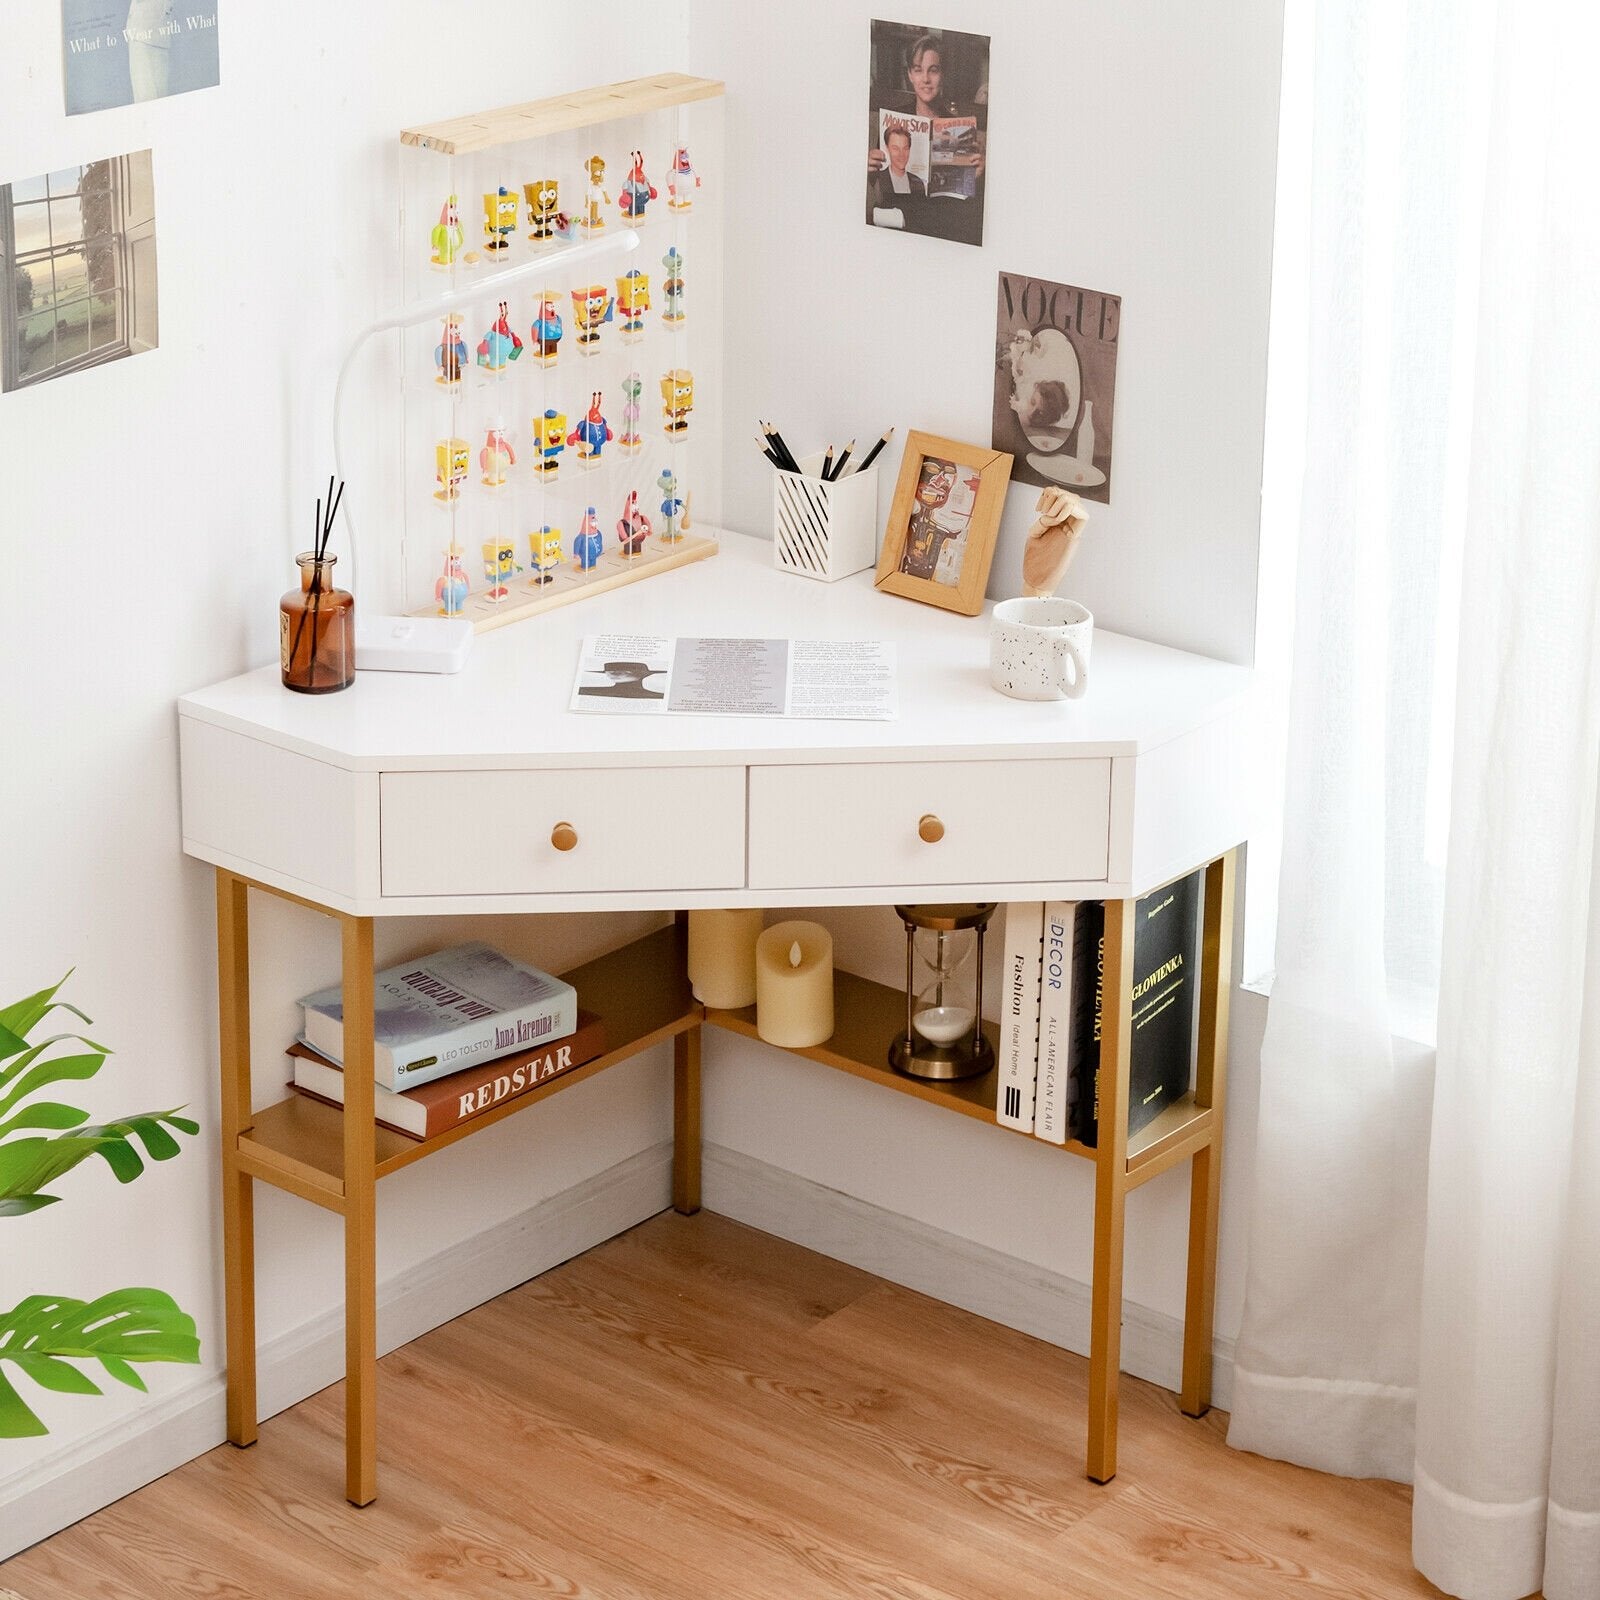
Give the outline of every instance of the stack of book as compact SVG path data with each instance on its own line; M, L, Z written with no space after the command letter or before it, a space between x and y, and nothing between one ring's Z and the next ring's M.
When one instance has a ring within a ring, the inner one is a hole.
M1104 972L1104 906L1099 902L1019 902L1006 905L1001 1039L996 1110L999 1123L1060 1145L1070 1138L1092 1148L1097 1142L1099 1114L1099 1064ZM1194 1030L1194 977L1199 941L1198 920L1203 874L1198 871L1138 900L1135 910L1128 1128L1133 1134L1188 1090Z
M578 1008L575 990L560 979L507 957L484 944L470 942L376 973L374 1032L375 1116L378 1123L420 1140L478 1116L606 1053L604 1022ZM336 986L302 997L303 1035L290 1049L293 1088L311 1097L342 1106L344 1045L342 993Z

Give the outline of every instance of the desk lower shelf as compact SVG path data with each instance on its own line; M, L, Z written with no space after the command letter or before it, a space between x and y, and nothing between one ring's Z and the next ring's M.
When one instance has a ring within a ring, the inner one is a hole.
M684 975L684 938L680 929L669 926L567 973L584 1006L604 1018L611 1047L607 1053L530 1093L429 1138L416 1141L380 1125L375 1128L376 1177L387 1176L703 1022L757 1040L755 1010L701 1010ZM887 1064L887 1049L904 1017L904 997L900 991L841 971L835 980L835 1033L823 1044L790 1053L996 1126L997 1070L960 1082L932 1082L897 1074ZM238 1141L239 1164L253 1175L330 1209L342 1210L344 1195L342 1110L298 1093L257 1111ZM1128 1187L1136 1187L1210 1142L1213 1114L1189 1093L1129 1138L1126 1165ZM1096 1160L1096 1149L1072 1139L1060 1148L1079 1157ZM984 1024L995 1043L997 1028Z

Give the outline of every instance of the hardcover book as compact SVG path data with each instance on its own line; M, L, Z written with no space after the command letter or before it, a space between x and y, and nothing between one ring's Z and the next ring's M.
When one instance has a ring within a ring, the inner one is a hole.
M1041 968L1044 906L1042 902L1018 902L1005 905L1001 1035L997 1087L997 1119L1000 1125L1032 1133L1034 1125L1034 1104L1039 1032Z
M559 1043L531 1051L522 1051L400 1093L375 1085L375 1121L419 1141L477 1117L500 1104L526 1095L554 1078L589 1062L606 1053L605 1023L590 1012L579 1011L576 1031ZM294 1061L292 1084L297 1091L338 1106L344 1103L343 1069L304 1043L296 1043L287 1052Z
M1069 1047L1076 976L1072 962L1077 906L1074 902L1053 901L1045 904L1043 923L1042 967L1034 1125L1036 1135L1054 1144L1065 1144L1068 1135L1067 1094Z
M503 956L485 943L461 945L386 969L375 976L374 1072L377 1083L398 1092L512 1053L548 1044L572 1034L577 1024L577 1002L574 988L549 974ZM344 1060L342 991L336 986L302 997L305 1041L335 1064Z
M1198 953L1198 917L1204 872L1198 871L1137 901L1135 910L1128 1128L1131 1135L1150 1122L1164 1107L1180 1098L1189 1087L1194 1025L1194 974ZM1095 1145L1100 1113L1099 1059L1104 988L1103 933L1096 943L1096 1000L1088 1059L1092 1062L1092 1090L1077 1102L1081 1120L1075 1134L1084 1145Z

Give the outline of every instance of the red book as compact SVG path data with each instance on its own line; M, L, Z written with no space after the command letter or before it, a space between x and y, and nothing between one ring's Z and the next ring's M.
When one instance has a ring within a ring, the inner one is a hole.
M535 1050L508 1055L482 1066L470 1068L400 1093L374 1084L376 1122L417 1140L433 1136L533 1091L554 1078L598 1058L606 1051L605 1026L600 1018L580 1008L576 1032L565 1038ZM287 1050L294 1063L292 1085L300 1093L342 1107L344 1100L343 1069L300 1041Z

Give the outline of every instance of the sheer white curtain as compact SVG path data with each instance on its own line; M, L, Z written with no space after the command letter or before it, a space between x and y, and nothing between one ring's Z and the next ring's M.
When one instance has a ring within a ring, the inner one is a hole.
M1285 107L1308 114L1304 476L1277 970L1263 1054L1257 1201L1231 1442L1329 1470L1414 1480L1416 1564L1450 1594L1486 1599L1600 1597L1600 937L1593 891L1596 774L1600 740L1600 262L1595 173L1600 137L1591 8L1548 0L1288 0L1306 49L1304 82L1286 81ZM1393 1041L1396 997L1438 987L1437 1061Z

